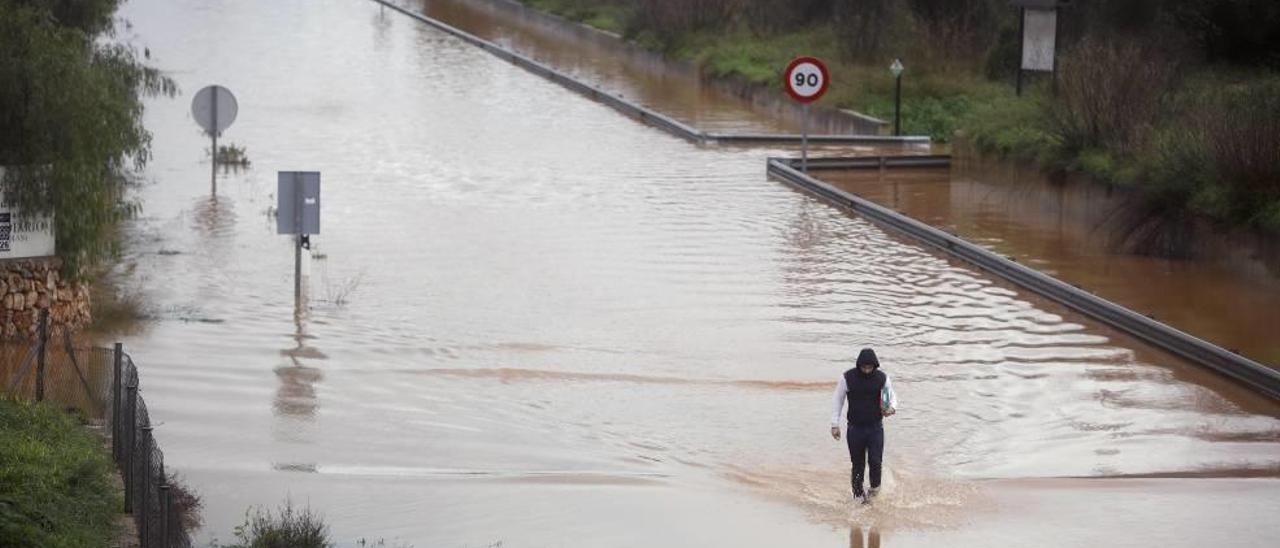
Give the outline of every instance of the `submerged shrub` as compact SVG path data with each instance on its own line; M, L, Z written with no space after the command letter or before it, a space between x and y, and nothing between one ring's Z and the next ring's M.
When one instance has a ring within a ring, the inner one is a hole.
M276 512L260 507L255 507L246 512L245 522L235 528L234 535L238 542L221 548L330 548L335 545L328 539L328 528L319 514L313 513L309 506L300 509L295 507L291 500L286 500L283 507Z

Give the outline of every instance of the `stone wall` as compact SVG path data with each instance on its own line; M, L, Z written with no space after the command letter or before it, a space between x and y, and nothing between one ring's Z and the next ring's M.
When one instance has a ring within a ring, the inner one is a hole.
M0 260L0 334L6 339L33 337L37 329L41 310L49 310L50 326L67 326L74 329L84 327L91 320L89 286L82 282L71 283L61 278L61 260L53 259Z

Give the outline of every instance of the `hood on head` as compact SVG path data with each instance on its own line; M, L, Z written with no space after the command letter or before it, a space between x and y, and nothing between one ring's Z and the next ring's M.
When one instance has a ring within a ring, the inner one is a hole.
M879 368L879 364L878 359L874 351L870 348L863 348L860 352L856 360L856 366L860 367L865 364L870 364L874 370Z

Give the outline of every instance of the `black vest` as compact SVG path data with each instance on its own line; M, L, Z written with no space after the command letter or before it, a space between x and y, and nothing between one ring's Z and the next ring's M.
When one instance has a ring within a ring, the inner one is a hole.
M871 425L880 423L882 419L880 398L882 390L886 382L887 376L877 368L869 375L864 375L855 367L847 371L843 374L847 387L847 398L848 402L847 419L849 424L860 425Z

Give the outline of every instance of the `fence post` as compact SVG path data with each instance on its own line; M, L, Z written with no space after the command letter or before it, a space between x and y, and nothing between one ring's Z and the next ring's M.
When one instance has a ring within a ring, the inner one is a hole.
M141 548L148 548L152 547L150 531L151 519L149 494L152 480L150 472L152 458L151 451L151 444L152 428L148 419L146 425L142 427L143 435L142 446L143 456L141 504L141 512L142 520L141 535L142 539Z
M124 477L125 487L125 512L133 515L134 511L133 499L135 495L134 476L134 460L136 432L136 408L137 386L136 381L127 387L127 395L128 419L127 423L128 443L125 449L126 464Z
M42 309L39 317L38 338L38 351L36 381L36 402L43 401L45 393L45 382L46 354L48 334L48 309Z
M160 519L161 541L160 548L170 548L169 524L168 523L171 511L170 487L167 483L163 483L159 486L160 494L160 502L161 514Z
M120 416L121 406L121 397L122 343L116 342L113 348L113 372L112 395L112 443L113 457L118 468L120 463L122 445L119 440L122 432Z

